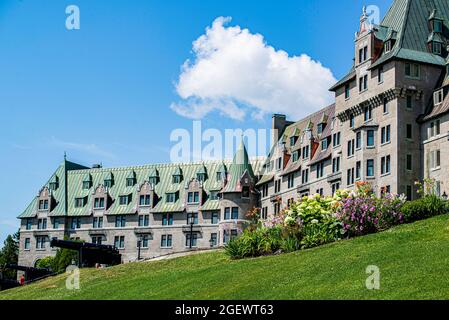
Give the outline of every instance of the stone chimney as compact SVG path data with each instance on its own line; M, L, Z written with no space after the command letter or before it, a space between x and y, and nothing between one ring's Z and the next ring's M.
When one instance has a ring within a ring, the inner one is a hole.
M272 118L272 146L274 146L279 140L283 134L286 127L287 126L286 115L276 114L274 114Z

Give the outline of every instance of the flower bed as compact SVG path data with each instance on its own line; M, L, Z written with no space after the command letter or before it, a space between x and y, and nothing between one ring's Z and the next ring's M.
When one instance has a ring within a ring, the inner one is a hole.
M249 217L252 222L239 238L233 240L226 247L227 254L234 259L290 252L314 247L348 238L384 231L396 225L411 222L432 216L447 213L448 209L447 202L431 193L421 192L422 198L414 202L406 202L405 196L388 193L378 197L373 193L370 185L365 183L358 183L356 191L339 190L333 197L322 197L318 195L301 198L279 214L265 221L261 222L257 210L250 211ZM419 185L422 190L427 190L431 187Z

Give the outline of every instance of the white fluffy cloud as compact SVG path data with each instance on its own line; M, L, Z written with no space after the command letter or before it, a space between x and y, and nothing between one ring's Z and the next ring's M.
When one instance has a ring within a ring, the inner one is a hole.
M171 105L172 109L182 116L194 119L202 118L212 111L218 111L222 114L233 119L243 120L248 112L256 119L272 113L283 113L296 119L318 110L332 103L333 96L328 90L336 81L330 69L323 67L321 63L313 60L306 54L290 57L285 51L277 50L266 44L262 35L258 34L253 34L247 29L242 29L238 26L228 26L231 18L219 17L206 29L206 33L196 40L193 44L194 61L187 60L183 66L176 86L176 90L180 97L180 101Z

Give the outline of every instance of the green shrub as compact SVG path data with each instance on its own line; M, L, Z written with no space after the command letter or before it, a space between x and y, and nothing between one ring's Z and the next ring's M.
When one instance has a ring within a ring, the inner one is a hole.
M55 257L48 257L41 259L37 264L37 268L40 268L54 270L55 266Z
M448 209L449 209L447 201L446 201L435 195L427 195L419 199L406 203L402 208L402 212L405 218L405 222L412 222L425 219L436 216L441 215L448 213Z

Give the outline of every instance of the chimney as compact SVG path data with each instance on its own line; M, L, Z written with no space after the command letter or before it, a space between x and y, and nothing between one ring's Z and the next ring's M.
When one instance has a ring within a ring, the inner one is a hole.
M286 127L287 126L286 115L276 114L274 114L272 118L272 146L274 146L279 140L283 134Z

